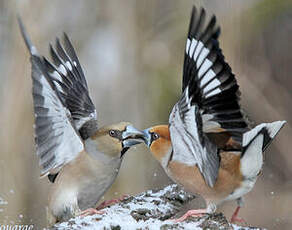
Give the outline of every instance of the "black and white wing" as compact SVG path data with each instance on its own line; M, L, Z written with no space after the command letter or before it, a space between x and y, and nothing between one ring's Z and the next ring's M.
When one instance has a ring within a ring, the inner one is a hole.
M33 98L35 117L35 139L37 155L39 156L39 163L41 167L41 175L44 176L50 173L57 173L61 167L72 160L84 149L83 142L73 124L72 123L72 117L70 112L64 105L56 88L49 75L43 58L39 56L36 48L32 44L25 31L25 30L23 25L19 17L19 23L22 35L31 55L32 71L32 78L33 88L32 92Z
M226 62L219 45L218 39L220 31L220 27L216 27L216 19L214 15L204 30L205 11L202 9L198 18L196 20L196 10L194 7L186 46L183 80L183 90L189 86L189 96L191 99L191 104L199 106L203 122L203 130L221 148L236 148L235 143L233 147L225 145L215 138L213 138L212 133L222 135L222 140L226 135L239 144L239 149L242 142L242 134L249 130L247 122L242 113L239 103L240 96L239 87L230 67Z
M183 73L183 93L180 101L176 104L170 117L170 130L172 138L178 138L177 135L183 135L189 137L189 141L184 144L181 142L180 146L186 145L192 155L194 163L197 164L202 174L209 185L213 186L217 177L219 166L219 161L218 152L221 150L241 150L243 132L244 133L249 130L247 123L242 114L239 103L239 92L237 83L229 65L225 62L224 57L219 46L218 38L220 33L220 28L216 26L216 19L214 15L205 27L206 14L203 8L198 15L196 8L193 8L186 45ZM179 131L175 130L178 123L184 128Z
M86 139L97 130L97 115L95 107L90 97L86 80L82 69L76 54L72 45L67 35L64 32L64 49L57 37L55 48L50 44L50 50L52 58L54 64L50 63L46 58L44 60L48 73L51 77L59 92L65 106L69 110L74 121L74 124L83 139Z

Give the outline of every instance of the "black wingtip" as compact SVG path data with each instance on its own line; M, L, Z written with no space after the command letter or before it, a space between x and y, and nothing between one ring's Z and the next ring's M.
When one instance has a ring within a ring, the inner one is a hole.
M60 39L59 37L56 37L55 42L55 47L61 46Z
M191 33L194 21L195 21L197 9L196 6L193 6L192 8L190 21L189 26L188 33L188 37L192 36L191 35Z
M65 40L70 41L69 37L66 32L63 32L63 38L64 42Z
M205 16L206 15L206 11L205 8L201 7L200 10L200 14L201 16Z
M218 39L221 33L221 27L220 29L219 25L214 33L213 37L212 38L216 40Z
M19 26L22 36L29 51L31 55L38 56L38 52L36 48L32 43L27 33L21 18L20 15L17 15L17 18Z
M197 8L195 5L193 5L191 13L191 20L192 22L195 16L196 16Z

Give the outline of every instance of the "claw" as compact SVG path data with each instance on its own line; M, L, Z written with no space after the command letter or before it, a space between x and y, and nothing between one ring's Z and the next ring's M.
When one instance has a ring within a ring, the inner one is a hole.
M239 209L240 211L240 206L238 206L234 212L231 218L230 222L233 223L237 222L242 223L248 224L247 223L243 218L239 218L238 215Z
M82 217L83 217L96 214L104 214L105 212L106 211L102 211L92 208L88 208L90 209L87 209L81 212L80 215Z
M109 206L120 202L125 199L129 197L128 195L124 195L120 198L114 199L102 202L96 209L98 210L103 209L104 209L104 208Z
M183 216L177 219L171 219L171 221L174 221L176 223L185 221L187 218L191 216L196 217L201 217L207 214L207 209L199 209L195 210L190 210L186 212Z

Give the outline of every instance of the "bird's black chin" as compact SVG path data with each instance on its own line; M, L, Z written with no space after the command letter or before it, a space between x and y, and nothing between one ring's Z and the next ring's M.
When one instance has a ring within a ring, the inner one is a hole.
M121 152L121 156L120 157L122 158L126 152L127 152L130 147L124 147Z

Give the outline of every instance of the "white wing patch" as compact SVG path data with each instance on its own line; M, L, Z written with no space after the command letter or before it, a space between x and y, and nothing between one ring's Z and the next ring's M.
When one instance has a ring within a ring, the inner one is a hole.
M210 61L207 57L210 52L211 51L207 48L203 46L205 45L200 41L199 42L195 39L193 37L192 41L189 39L187 39L186 46L186 54L190 56L195 61L196 67L198 70L198 77L200 81L200 87L205 87L203 90L204 97L207 98L218 94L222 92L218 86L220 86L221 82L217 79L216 78L216 73L210 68L213 66L213 62Z
M220 84L220 81L215 78L216 79L214 79L204 88L203 92L205 93L211 90L212 90L217 87L220 86L221 82Z
M72 71L72 67L69 61L66 61L65 64L69 70L70 71Z
M197 42L197 40L193 39L192 38L191 46L188 54L191 58L193 55L193 53L195 49Z
M191 42L188 38L186 44L186 49L185 49L187 54L188 54L191 43Z
M61 75L56 71L52 71L54 72L48 72L51 77L55 80L54 83L54 84L59 92L65 93L64 92L62 88L57 81L63 82Z
M196 60L203 46L203 43L200 41L199 41L197 46L195 50L195 52L193 58L195 60Z
M210 50L204 47L200 55L199 56L198 60L197 61L197 66L200 66L207 56L209 54Z
M199 69L198 74L199 78L203 77L202 76L213 64L210 60L206 59L205 60L202 65Z
M211 90L208 94L207 93L205 97L208 98L215 95L219 94L221 91L218 87L217 89L216 89L212 91Z
M50 76L57 80L62 81L62 77L60 75L57 71L53 71L52 73L49 73Z
M209 69L208 71L202 79L200 83L200 87L202 87L216 76L216 74L213 70ZM218 81L217 78L216 80Z
M67 75L67 71L65 67L63 66L65 65L60 64L57 69L57 70L65 76Z

